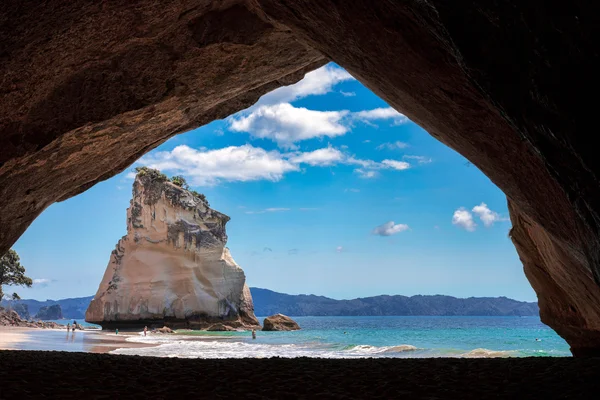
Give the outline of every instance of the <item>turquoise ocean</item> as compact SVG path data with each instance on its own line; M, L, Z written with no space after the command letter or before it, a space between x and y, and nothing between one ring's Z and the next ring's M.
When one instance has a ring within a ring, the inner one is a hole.
M134 354L144 356L198 358L214 358L315 357L338 358L388 357L401 358L440 357L489 357L570 356L569 345L537 317L469 317L465 316L447 317L378 317L361 316L357 317L293 317L303 329L290 332L257 332L257 338L253 341L250 332L225 332L179 331L180 335L150 335L145 337L141 334L130 336L127 341L158 344L154 347L114 349L113 354Z

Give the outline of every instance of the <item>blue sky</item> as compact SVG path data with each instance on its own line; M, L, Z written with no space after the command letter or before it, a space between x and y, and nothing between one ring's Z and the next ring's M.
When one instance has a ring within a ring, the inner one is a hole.
M301 82L269 93L247 110L175 137L134 164L157 167L168 175L183 174L194 189L205 193L212 207L232 217L227 227L232 255L245 271L249 285L295 294L312 293L338 298L352 298L383 294L446 294L461 297L503 295L521 300L536 301L535 294L524 276L521 263L507 234L510 228L505 196L473 165L394 110L334 63L308 74ZM28 273L36 282L32 288L18 290L22 297L39 299L87 296L95 294L115 244L126 232L126 211L131 197L132 167L76 197L49 207L14 245Z

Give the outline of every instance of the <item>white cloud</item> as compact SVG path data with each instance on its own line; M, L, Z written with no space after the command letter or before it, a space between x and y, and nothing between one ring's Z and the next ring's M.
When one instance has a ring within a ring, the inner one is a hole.
M367 170L360 168L354 169L354 173L358 174L360 178L366 179L370 179L375 178L379 176L379 172L372 170Z
M341 162L344 158L344 154L339 150L335 149L331 147L319 149L310 152L296 153L297 155L293 156L289 158L291 162L299 164L304 163L313 166L329 166Z
M474 221L471 213L463 207L462 207L454 211L452 220L452 224L456 225L470 232L475 231L477 225Z
M277 181L281 179L285 173L300 170L299 166L286 159L277 151L269 151L249 145L234 146L213 150L193 149L185 145L180 145L170 151L151 153L141 159L138 163L163 171L181 174L190 179L191 185L206 186L211 186L223 181L245 181L264 180Z
M370 140L366 139L368 140L364 140L363 143L369 143L372 141Z
M483 202L479 205L475 206L471 211L476 214L480 219L483 223L485 227L491 227L495 222L507 220L501 217L498 213L493 211L489 209L485 202Z
M268 104L274 104L286 102L290 102L312 95L322 95L331 92L334 86L342 81L355 80L352 76L343 69L329 64L311 72L307 73L303 79L297 83L279 88L261 97L257 104L261 105Z
M390 150L404 149L410 146L406 143L399 141L395 141L397 142L388 143L384 143L376 147L377 150L381 150L385 149Z
M37 287L43 288L47 287L50 283L55 282L54 280L45 278L35 278L37 279L32 279L33 285Z
M194 149L184 145L177 146L171 151L154 152L145 156L136 163L160 170L168 174L185 176L192 186L211 186L224 182L243 182L261 180L280 181L286 173L300 171L302 166L309 166L318 167L340 165L356 165L354 172L363 178L374 178L378 176L380 170L405 170L411 166L408 162L386 159L380 162L370 160L358 159L330 146L308 152L293 152L283 153L276 150L269 151L248 144L241 146L232 146L220 149L210 150L204 148Z
M410 168L410 164L408 162L402 161L392 160L386 159L381 162L382 165L389 168L399 170L405 170L409 168Z
M432 159L428 157L422 156L410 155L406 155L402 157L405 159L411 160L415 160L418 164L427 164L432 162Z
M393 119L394 125L398 125L409 121L407 117L390 107L386 108L378 108L370 110L366 110L358 112L353 113L354 117L358 119L367 122L379 120Z
M343 252L344 250L343 246L337 246L336 248L336 252L339 253Z
M254 211L247 211L244 213L249 214L260 214L277 212L281 212L290 211L290 208L272 207L274 208L267 208L262 210Z
M280 146L286 148L293 148L295 143L299 141L326 136L331 137L343 135L348 132L349 128L341 123L343 118L347 115L349 111L317 111L304 108L297 108L288 103L261 106L246 116L234 117L230 118L230 130L238 132L249 132L253 137L269 139L275 142Z
M375 228L374 228L372 232L374 235L385 236L389 236L408 230L409 226L405 224L395 224L394 221L389 221Z
M352 97L356 96L356 93L354 92L348 92L340 91L340 95L341 94L345 97Z

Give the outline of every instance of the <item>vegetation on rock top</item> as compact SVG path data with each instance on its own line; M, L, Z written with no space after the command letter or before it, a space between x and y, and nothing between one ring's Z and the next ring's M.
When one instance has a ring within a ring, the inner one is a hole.
M194 190L190 190L187 181L184 177L180 175L176 175L169 178L159 170L151 168L144 166L136 167L135 169L137 176L143 177L147 176L152 180L163 182L168 181L181 188L190 192L194 196L198 198L203 201L208 208L209 204L205 195Z

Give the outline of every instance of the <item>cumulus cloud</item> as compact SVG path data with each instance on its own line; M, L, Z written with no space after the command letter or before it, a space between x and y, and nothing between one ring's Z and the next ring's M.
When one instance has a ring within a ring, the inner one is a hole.
M353 113L354 117L365 122L370 122L379 120L383 120L392 119L394 124L397 125L405 123L409 121L407 117L390 107L384 108L378 108L370 110L366 110Z
M405 224L397 224L393 221L389 221L375 228L374 228L372 232L374 235L385 236L389 236L408 230L409 226Z
M202 148L194 149L184 145L178 146L171 151L166 151L151 153L141 159L136 163L160 170L167 173L182 175L187 178L192 186L211 186L224 182L241 182L261 180L279 181L287 173L301 170L303 166L321 167L339 165L356 165L355 173L364 178L372 178L377 176L379 170L404 170L410 167L409 162L387 159L380 162L372 160L358 159L330 146L312 151L306 152L291 152L283 153L276 150L269 151L246 144L242 146L232 146L220 149L210 150ZM259 213L256 211L247 213Z
M278 151L269 151L249 145L233 146L214 150L194 149L182 144L170 151L151 153L138 162L148 167L183 175L189 178L192 185L209 186L222 181L247 181L264 180L277 181L281 179L285 173L300 170L298 165L286 159Z
M410 168L410 164L408 162L402 161L392 160L386 159L381 162L384 168L389 168L397 170L405 170L409 168Z
M470 232L474 232L477 226L473 219L473 215L467 210L463 206L454 212L452 220L452 224L456 225Z
M331 147L319 149L309 152L298 153L290 157L290 161L298 164L302 163L307 164L313 166L328 166L339 163L344 159L344 155L341 151Z
M334 86L341 82L355 80L350 74L343 69L330 64L315 70L307 73L303 79L297 83L279 88L261 97L257 104L260 105L290 102L312 95L322 95L331 92Z
M311 110L301 107L295 107L288 103L280 103L280 104L260 106L249 114L230 118L230 130L237 132L246 132L256 138L270 139L283 148L294 148L296 142L314 138L320 138L325 136L332 137L343 135L350 129L342 123L342 119L349 113L345 110L335 111L319 111Z
M340 91L340 95L341 94L345 97L352 97L356 96L356 93L354 92L348 92Z
M344 249L343 246L337 246L336 248L336 252L339 253L343 252Z
M400 141L396 141L396 142L387 143L383 143L376 147L377 150L385 150L383 149L391 150L404 149L410 146L406 143Z
M482 222L485 227L490 227L496 222L500 221L504 221L505 219L501 217L498 213L493 211L489 209L485 202L483 202L479 205L475 206L471 211L478 216Z
M427 164L432 162L432 159L428 157L423 156L411 155L404 155L402 159L413 160L419 164Z
M296 148L296 143L310 139L328 137L332 138L344 135L350 131L354 121L358 120L372 124L372 121L391 119L395 125L409 120L391 108L382 108L361 111L353 113L347 110L327 111L312 110L302 107L296 107L289 103L278 103L258 106L232 116L228 120L230 130L234 132L244 132L249 134L254 138L271 140L283 148L290 149ZM402 148L406 147L405 143L397 142L392 145Z

